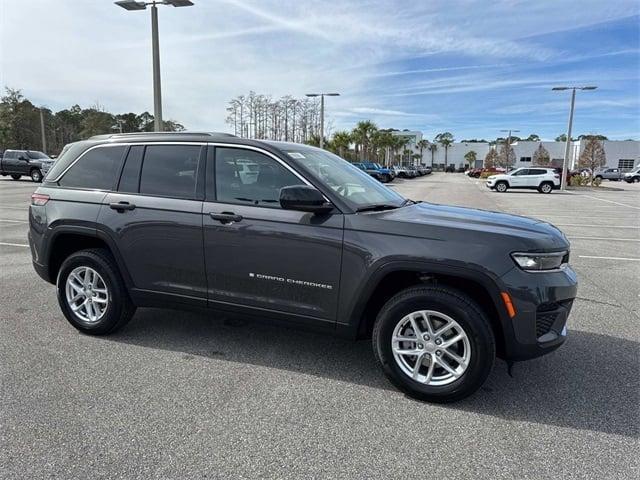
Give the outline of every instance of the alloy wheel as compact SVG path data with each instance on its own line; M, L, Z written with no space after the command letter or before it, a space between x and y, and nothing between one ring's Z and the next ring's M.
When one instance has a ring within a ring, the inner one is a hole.
M426 385L435 386L444 386L452 383L461 377L468 368L471 357L471 348L469 339L466 333L459 323L447 315L433 310L419 310L411 313L403 317L395 327L392 337L392 351L396 363L403 373L413 380Z
M84 266L80 266L71 271L67 278L65 288L66 301L69 307L76 317L86 323L96 323L103 317L109 305L109 295L107 287L103 279L98 272L90 267Z

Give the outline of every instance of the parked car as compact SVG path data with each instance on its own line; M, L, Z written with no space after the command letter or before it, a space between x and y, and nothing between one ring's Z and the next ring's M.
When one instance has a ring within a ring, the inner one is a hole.
M612 181L618 181L624 178L624 174L621 169L615 168L606 168L604 169L599 169L594 172L594 178L597 179L602 180L604 179Z
M628 183L636 183L640 182L640 166L637 166L636 168L629 172L625 173L623 179Z
M388 169L380 167L379 165L369 162L354 162L353 165L364 171L374 178L383 183L387 183L391 181L395 178L395 174Z
M392 167L392 168L397 177L404 178L414 178L417 176L417 172L409 167L407 167L400 165L396 165Z
M14 180L18 180L23 176L29 176L35 182L41 182L44 177L55 161L42 152L30 150L6 150L0 160L0 175L5 176L10 175Z
M474 169L470 169L467 173L468 176L474 178L479 178L483 170L482 168L472 168Z
M418 172L422 175L428 175L432 173L432 168L428 166L424 165L418 165L417 168Z
M414 177L422 176L421 175L418 170L415 166L408 166L407 168L406 166L410 178L416 178Z
M409 395L438 403L463 399L481 387L491 371L496 355L511 361L537 357L557 349L567 338L566 322L577 291L576 275L569 266L569 241L556 227L539 220L501 213L411 201L331 153L307 145L242 139L225 134L180 133L107 134L75 143L65 151L31 198L28 236L35 270L43 279L54 284L61 311L72 326L85 334L106 335L125 325L138 307L202 308L318 330L355 339L371 337L375 357L391 382ZM257 181L245 184L237 163L257 165ZM99 356L86 368L101 368ZM468 248L471 237L476 248Z
M560 186L560 175L552 168L535 167L537 168L518 168L513 170L508 173L489 176L486 182L487 187L495 190L499 192L506 192L509 188L520 189L535 189L542 193L548 194Z

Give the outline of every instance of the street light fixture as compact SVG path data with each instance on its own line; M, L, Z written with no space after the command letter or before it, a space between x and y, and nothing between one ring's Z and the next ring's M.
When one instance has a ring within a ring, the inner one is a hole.
M340 96L340 93L310 93L305 95L308 97L321 97L320 122L320 126L321 130L320 135L320 148L324 148L324 96Z
M576 90L595 90L597 86L560 86L551 88L554 91L572 90L570 109L566 139L566 140L561 179L561 191L566 189L567 170L567 166L569 162L570 147L571 141L572 126L574 110Z
M191 0L156 0L149 1L121 0L113 3L128 11L132 11L145 10L147 6L151 5L152 35L153 80L154 104L154 131L163 131L162 109L160 67L158 27L157 5L170 5L174 7L185 7L194 5Z

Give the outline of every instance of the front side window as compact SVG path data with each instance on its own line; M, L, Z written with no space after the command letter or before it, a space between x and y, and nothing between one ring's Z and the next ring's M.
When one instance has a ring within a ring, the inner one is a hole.
M218 202L250 205L279 208L280 189L285 186L300 185L305 183L277 161L263 154L250 150L234 148L216 148L215 159L215 173L216 197Z
M41 152L37 151L27 151L26 153L30 159L48 159L49 157L45 154Z
M375 205L382 205L399 207L405 203L405 198L390 188L385 186L363 171L336 155L321 149L292 144L290 145L276 145L285 152L299 168L329 187L347 203L356 210Z
M523 176L528 174L528 169L519 169L510 173L511 176Z
M114 185L124 151L126 147L122 146L116 146L112 147L100 147L89 150L76 161L58 182L61 187L107 190L111 190Z
M146 147L140 179L140 186L139 190L141 194L191 199L195 197L196 182L201 148L199 145L150 145Z

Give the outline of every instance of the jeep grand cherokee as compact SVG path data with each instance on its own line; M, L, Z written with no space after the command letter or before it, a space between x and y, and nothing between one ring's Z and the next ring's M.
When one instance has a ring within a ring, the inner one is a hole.
M415 398L448 403L468 396L484 384L497 355L511 362L547 354L565 342L566 323L577 288L575 274L569 266L569 242L553 225L525 217L415 201L405 198L337 156L320 149L297 144L249 140L223 134L178 133L103 135L70 145L31 198L29 238L35 269L42 278L57 285L58 304L68 321L82 333L105 335L127 324L137 307L205 308L237 313L262 320L321 330L353 338L371 338L376 359L391 382ZM243 174L250 164L252 175Z

